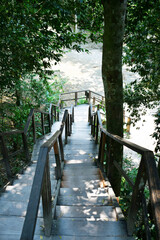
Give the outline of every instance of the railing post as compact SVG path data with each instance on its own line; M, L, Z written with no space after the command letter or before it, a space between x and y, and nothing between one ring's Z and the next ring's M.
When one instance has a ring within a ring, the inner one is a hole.
M100 159L99 160L104 170L104 158L105 148L106 140L106 136L102 131L101 133L101 139L102 137L101 142L101 146Z
M95 133L96 121L96 115L94 115L93 118L94 118L93 127L93 137L95 137Z
M43 212L44 224L45 236L49 237L51 235L52 219L52 204L51 197L52 199L51 192L51 187L50 174L49 161L48 157L47 157L45 169L43 181L42 192L42 198Z
M70 136L70 114L68 112L67 121L67 126L68 124L67 128L68 130L67 135Z
M46 134L45 133L44 124L44 115L45 114L41 113L41 121L42 131L42 135Z
M133 191L132 196L130 208L128 214L127 223L127 227L128 235L133 235L134 227L135 227L135 223L137 216L137 214L141 200L144 189L146 182L145 166L144 163L144 157L143 155L140 164L140 165L136 179Z
M102 144L103 132L101 130L100 142L99 146L98 159L99 164L101 161L101 156L102 150L101 152Z
M78 93L76 91L75 93L75 106L77 106L77 100L78 96L77 98Z
M49 114L48 115L48 120L49 128L49 132L51 132L51 120Z
M61 175L62 177L61 172L61 165L59 155L58 143L56 139L56 142L54 144L54 150L56 162L56 178L57 180L61 179Z
M30 158L29 153L27 139L27 137L24 133L23 131L22 136L22 137L24 149L26 160L26 162L29 162Z
M8 180L12 178L11 167L10 169L8 154L7 148L5 144L5 142L3 136L0 136L1 140L2 148L3 161L5 166L6 171Z
M89 89L89 104L91 104L91 91Z
M96 133L96 144L98 144L98 136L99 126L98 115L96 113L97 118L97 122Z
M93 97L93 111L95 111L95 97Z
M57 118L58 122L59 120L59 115L60 107L58 107Z
M67 115L65 123L65 144L67 144L68 130L68 121L67 123L68 115L68 109L67 111Z
M35 121L34 112L32 116L32 120L33 134L33 140L35 144L36 141L36 132L35 125Z
M51 105L51 113L50 111L51 117L50 116L51 121L51 125L53 125L53 105Z
M57 121L57 116L56 113L57 115L56 107L55 105L54 107L54 111L55 121Z
M72 122L74 122L74 106L72 109Z
M62 136L62 132L59 136L59 143L61 156L61 161L64 161L64 152L63 147Z
M70 136L72 133L72 115L70 113L69 117L70 115Z
M91 135L93 135L93 115L91 115L90 119L91 131Z
M88 113L88 121L90 124L90 106L89 104Z

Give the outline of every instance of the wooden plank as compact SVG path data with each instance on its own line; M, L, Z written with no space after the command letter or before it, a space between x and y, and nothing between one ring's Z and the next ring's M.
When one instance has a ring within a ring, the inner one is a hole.
M49 152L51 148L52 148L54 144L57 140L57 139L61 133L61 131L59 130L57 131L56 131L54 135L50 138L46 141L48 142L46 142L42 145L42 147L47 148L48 148Z
M96 95L101 96L99 97L104 97L104 96L100 94L93 91L90 92L93 93Z
M67 144L68 130L68 122L66 118L65 127L65 144Z
M51 233L52 221L52 204L51 197L52 199L51 192L51 187L50 174L49 161L48 156L47 156L44 175L43 181L42 194L43 215L44 223L45 236L49 237Z
M141 201L142 195L144 191L144 189L146 182L146 175L144 162L144 158L142 157L140 165L136 179L132 195L131 203L129 211L128 210L127 227L128 235L131 236L133 235L133 233L137 216L137 212L138 212Z
M100 141L99 146L98 159L99 164L101 160L102 149L101 151L102 145L103 132L101 132Z
M93 118L93 128L92 133L93 137L95 137L96 123L96 115L94 115Z
M23 133L22 132L22 137L24 150L25 154L26 162L29 162L30 161L29 148L28 150L27 136Z
M57 121L57 115L56 106L54 106L54 113L55 121Z
M102 124L100 112L98 109L97 114L100 127L101 125L102 127Z
M153 152L149 151L144 153L144 160L146 168L148 179L148 181L150 192L151 203L154 220L156 227L156 232L157 240L160 239L160 182L158 174L158 172L155 161Z
M64 154L63 145L62 138L62 134L60 134L58 140L59 138L59 143L61 156L61 161L64 161Z
M114 135L105 130L103 127L99 127L101 128L101 132L102 131L109 137L122 145L123 145L129 148L138 153L143 154L145 152L151 152L150 150L142 147L131 142L130 142L127 140L116 135Z
M33 140L35 144L36 142L36 130L35 121L34 112L32 115L32 122L33 136ZM24 132L25 134L25 131Z
M23 130L20 130L14 129L10 131L2 132L1 131L0 136L4 136L9 135L10 136L11 135L18 134L22 134L23 132Z
M34 112L41 113L45 115L49 115L49 113L38 109L34 109Z
M48 115L48 122L49 132L51 132L51 124L52 126L51 122L50 115Z
M97 122L96 131L96 142L95 140L96 144L98 144L98 140L99 126L99 122L98 115L96 115L97 117L96 118Z
M59 194L60 190L61 180L58 180L57 186L54 199L53 204L52 214L53 220L56 216L56 207Z
M39 155L36 169L32 187L26 215L25 219L21 236L20 240L32 240L34 236L34 234L37 218L38 211L41 193L42 186L44 173L45 170L46 160L48 153L48 149L41 146Z
M12 176L10 165L9 162L8 151L5 143L4 138L3 136L0 136L2 149L3 160L7 175L8 180L9 180L13 177Z
M30 111L29 115L28 116L27 121L24 128L24 134L27 134L28 129L31 121L32 119L32 117L34 113L34 109L32 108Z
M56 178L57 180L61 179L62 175L61 170L61 164L59 155L59 151L57 139L54 144L54 150L56 162Z
M41 123L42 131L42 135L46 134L45 133L44 124L44 115L45 114L41 113Z
M132 188L134 187L134 183L133 182L128 176L125 172L119 165L116 161L113 161L113 163L118 170L121 174L127 181Z
M75 106L77 106L77 99L78 95L76 91L75 93Z
M104 168L104 157L105 149L106 139L106 135L102 132L101 131L102 137L102 143L101 152L101 156L100 160L103 170Z
M73 91L69 92L61 93L61 97L63 95L73 94L72 93L74 94L76 92L78 93L87 91L89 90L78 90L80 91Z

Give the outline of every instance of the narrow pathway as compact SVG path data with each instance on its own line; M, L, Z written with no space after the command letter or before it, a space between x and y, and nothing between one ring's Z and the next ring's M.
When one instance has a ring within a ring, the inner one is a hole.
M56 240L60 239L65 240L110 240L131 239L133 238L127 237L126 226L123 215L118 205L114 194L109 182L104 182L101 178L100 170L95 163L95 157L97 156L98 150L90 135L90 128L87 121L88 105L80 105L75 108L75 122L73 126L73 131L72 135L69 139L69 143L65 148L65 158L66 162L64 168L60 191L56 208L56 218L53 223L52 233L54 237L51 239Z
M58 203L56 207L56 215L53 221L52 231L52 235L49 239L44 236L43 225L43 217L42 204L40 204L34 239L35 240L43 239L44 240L101 240L130 240L133 238L127 237L126 224L122 213L109 182L102 179L99 168L96 165L95 159L97 156L98 151L97 146L91 138L90 132L90 128L87 121L88 115L88 105L81 105L76 107L75 108L75 122L73 125L73 131L72 136L68 138L68 144L64 146L65 160L65 164L61 186L58 198ZM0 197L0 240L18 240L20 237L25 216L36 166L40 147L47 139L49 139L60 126L60 122L53 124L52 132L36 143L33 150L32 159L33 164L26 169L23 174L19 176L12 186L8 186L5 192ZM55 160L53 152L52 150L50 153L50 164L52 191L52 195L54 199L57 186L57 183L54 172L55 166Z

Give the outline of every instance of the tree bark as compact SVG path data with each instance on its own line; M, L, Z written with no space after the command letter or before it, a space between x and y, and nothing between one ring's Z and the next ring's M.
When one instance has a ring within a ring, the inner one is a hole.
M104 14L104 33L103 46L102 69L102 75L105 93L107 125L107 129L110 133L118 135L123 137L123 92L122 69L122 50L124 30L125 18L126 8L127 4L127 0L103 0ZM113 162L115 159L121 166L123 159L123 147L117 143L110 141L107 143L109 155L108 164L107 170L109 178L115 193L118 196L120 192L121 177L117 169L114 167Z

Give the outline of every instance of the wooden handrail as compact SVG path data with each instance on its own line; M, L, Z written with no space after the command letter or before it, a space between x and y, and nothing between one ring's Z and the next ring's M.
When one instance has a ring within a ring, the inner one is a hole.
M51 126L53 123L53 121L51 123L51 119L53 120L53 115L55 119L55 120L59 119L59 114L57 110L58 106L54 104L51 104L51 108L54 108L54 114L51 112L47 112L37 109L32 108L30 111L29 115L28 115L26 123L24 127L24 130L20 130L14 129L10 131L0 133L0 140L2 144L2 153L3 159L1 160L5 163L4 164L9 182L12 176L10 167L9 160L11 157L15 156L21 152L22 152L22 149L17 150L9 155L8 150L5 139L6 138L10 136L17 135L21 135L23 144L23 149L25 154L26 164L28 164L30 160L29 152L28 147L28 143L27 139L31 129L32 129L33 133L33 141L35 144L36 140L36 129L34 113L40 113L41 115L41 121L42 135L46 134L45 133L44 114L45 116L46 114L48 123L49 131L51 131ZM31 124L32 121L32 126Z
M54 152L56 161L56 179L60 182L62 175L61 170L63 166L64 162L64 154L63 150L62 135L65 124L65 132L67 137L70 133L70 128L68 128L68 121L70 126L71 126L74 109L75 108L71 107L71 113L68 113L68 110L65 110L63 117L61 126L60 130L56 131L54 135L41 146L37 164L33 183L32 187L26 215L23 227L21 236L20 240L32 240L34 236L35 228L37 219L40 200L41 194L42 196L43 213L45 232L45 236L49 237L51 232L52 220L52 214L54 216L54 212L52 213L51 190L50 174L49 167L49 153L52 147L54 148ZM56 206L57 197L56 196L53 205ZM60 188L60 183L58 182L57 188ZM53 210L55 211L55 206ZM59 140L59 145L58 143Z
M144 201L144 197L143 192L147 181L148 182L151 202L152 207L152 211L156 228L157 240L160 239L160 181L153 152L148 149L144 148L129 141L116 135L111 134L107 130L103 128L101 118L100 112L98 110L96 113L92 112L92 105L89 106L89 117L88 121L90 122L91 126L91 132L94 137L96 128L96 141L98 144L98 136L99 130L101 135L99 149L99 155L98 160L102 170L104 170L104 163L103 165L104 158L106 138L104 143L103 136L104 135L109 139L129 148L130 149L142 155L142 157L135 184L131 181L125 172L122 168L117 162L113 161L113 163L117 169L130 185L133 189L130 208L128 215L127 222L128 235L132 235L134 230L134 225L137 215L137 213L140 207L140 204L145 208L146 203ZM144 209L145 212L144 216L146 232L147 239L149 239L148 227L146 209ZM107 161L111 164L112 161ZM108 153L107 155L109 158L110 156Z
M90 104L91 100L91 99L95 98L98 103L101 102L103 103L100 105L104 106L104 96L98 93L94 92L90 90L80 90L78 91L74 91L63 93L60 94L60 104L61 106L61 102L68 101L75 101L75 105L77 105L77 101L80 99L83 99L85 97L86 99L86 101L87 99ZM61 96L68 95L70 94L75 94L75 96L70 98L64 99L61 98ZM84 97L78 96L79 93L83 93L83 91L85 96ZM97 97L93 96L95 97L92 96L93 94L99 96ZM100 98L98 98L101 97L101 101Z

